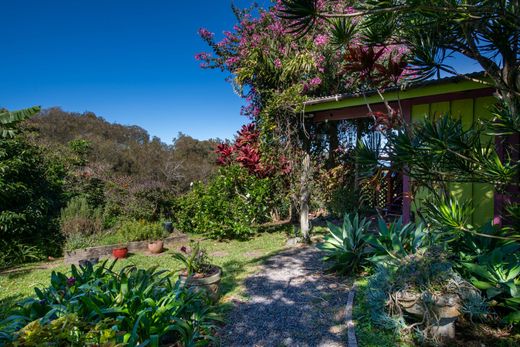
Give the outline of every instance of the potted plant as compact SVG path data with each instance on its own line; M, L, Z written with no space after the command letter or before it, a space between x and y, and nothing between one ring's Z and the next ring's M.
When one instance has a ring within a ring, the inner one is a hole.
M183 263L185 267L180 274L180 280L189 287L207 292L209 296L214 302L218 300L219 296L219 287L222 273L222 269L218 266L211 264L207 255L207 251L205 249L201 248L199 243L196 243L189 252L185 246L181 247L181 252L174 253L173 257Z
M117 247L112 249L112 255L115 257L113 258L119 259L126 258L128 254L128 248L125 246L123 246Z
M148 228L147 232L146 232L149 243L148 244L148 250L153 254L158 254L162 252L164 248L163 238L167 236L167 231L161 225L157 224L152 224L146 227Z

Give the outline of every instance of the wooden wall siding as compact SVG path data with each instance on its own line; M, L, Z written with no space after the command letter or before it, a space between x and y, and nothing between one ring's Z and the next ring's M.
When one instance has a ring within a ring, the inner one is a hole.
M469 98L447 101L412 105L411 118L412 122L420 120L427 115L432 116L448 113L461 120L464 126L469 127L474 121L489 119L491 115L489 109L497 100L491 96L484 96L482 97ZM472 223L477 224L482 224L490 220L494 215L494 199L492 186L488 184L474 183L455 183L450 185L450 189L455 196L462 200L472 201L474 212L472 218ZM411 207L412 212L421 206L421 202L427 195L426 190L417 192L414 206ZM482 140L493 140L487 137Z
M490 119L489 107L497 101L493 96L494 89L463 82L462 84L430 87L417 90L403 91L400 103L403 111L404 119L409 122L417 121L427 115L433 116L448 113L462 120L463 126L469 127L475 121L479 119ZM463 200L472 200L474 212L472 218L472 223L477 224L488 222L498 212L493 210L499 208L498 203L495 207L494 199L500 196L494 196L491 185L485 184L458 183L449 185L454 195ZM360 97L321 104L310 105L306 109L307 114L312 113L314 122L333 121L369 117L369 111L364 98ZM405 222L409 221L412 212L421 206L421 201L427 196L425 191L419 191L415 197L413 207L410 191L411 183L409 177L403 175L403 218ZM366 99L373 111L387 111L385 106L378 97L371 96ZM394 108L398 108L397 95L394 91L388 95L390 105Z

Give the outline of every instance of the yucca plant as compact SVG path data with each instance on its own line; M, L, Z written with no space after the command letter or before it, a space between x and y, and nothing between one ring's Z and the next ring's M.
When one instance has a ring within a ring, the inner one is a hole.
M328 222L329 234L319 248L326 252L325 261L332 264L328 270L344 274L353 273L357 272L364 263L368 254L365 239L369 231L370 223L364 218L360 218L358 214L353 216L345 213L342 226L340 227Z

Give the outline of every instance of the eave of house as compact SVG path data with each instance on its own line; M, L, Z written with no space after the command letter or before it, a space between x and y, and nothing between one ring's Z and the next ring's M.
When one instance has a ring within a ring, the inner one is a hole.
M483 89L490 89L489 85L468 80L462 77L450 77L437 80L427 81L411 85L407 88L403 90L388 90L383 93L385 100L390 102L400 100L405 100L432 96ZM305 113L309 113L321 111L339 109L364 105L381 103L383 99L375 92L371 92L364 96L360 94L345 94L325 97L313 99L305 102ZM467 76L477 76L482 77L482 73L476 73Z

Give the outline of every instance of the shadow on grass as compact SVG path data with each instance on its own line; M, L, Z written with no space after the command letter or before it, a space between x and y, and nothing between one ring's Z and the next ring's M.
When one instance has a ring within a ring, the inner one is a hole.
M263 264L270 258L285 251L283 248L282 250L274 251L262 256L243 261L233 260L227 261L222 265L223 275L220 287L220 292L221 296L225 296L228 294L233 292L243 284L239 277L247 273L250 266L258 266ZM225 311L226 310L232 307L232 302L226 302L222 304Z
M346 302L346 288L338 284L339 279L324 275L321 260L321 254L313 248L304 248L286 249L264 257L256 258L246 263L263 264L262 271L246 278L241 284L244 288L245 301L237 300L227 303L227 325L221 330L222 346L346 346L346 333L343 310ZM231 276L235 270L240 272L244 264L231 263L227 266ZM238 284L227 278L223 283L223 291L228 291Z

